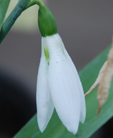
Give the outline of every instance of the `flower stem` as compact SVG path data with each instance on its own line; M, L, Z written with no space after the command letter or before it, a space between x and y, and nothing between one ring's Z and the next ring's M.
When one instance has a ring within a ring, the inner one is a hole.
M32 6L36 4L40 6L43 6L43 3L41 1L37 0L32 0L34 1L30 1L26 7L25 10Z
M0 0L0 31L2 26L2 25L7 11L10 1L11 0Z
M27 5L30 1L31 0L19 0L17 4L13 10L5 21L2 27L0 34L0 42L1 44L3 40L7 34L8 33L15 22L16 20L24 10Z

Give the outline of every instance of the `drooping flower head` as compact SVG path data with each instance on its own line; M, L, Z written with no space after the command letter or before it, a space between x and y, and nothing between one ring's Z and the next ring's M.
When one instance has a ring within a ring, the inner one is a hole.
M37 106L37 118L40 131L43 132L45 129L53 113L55 107L55 109L59 117L66 128L71 132L75 134L76 134L78 129L79 123L79 121L83 123L84 123L86 112L85 101L83 89L75 66L68 53L65 48L65 47L61 38L57 32L57 28L55 19L54 17L48 8L44 6L41 2L38 2L39 6L40 6L38 14L38 18L39 28L42 35L42 40L41 57L40 62L37 79L37 92L36 96Z

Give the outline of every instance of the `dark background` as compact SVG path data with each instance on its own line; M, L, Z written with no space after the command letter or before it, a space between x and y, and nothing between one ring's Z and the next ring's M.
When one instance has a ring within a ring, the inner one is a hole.
M0 46L0 91L0 106L1 111L0 120L0 137L5 138L11 137L35 114L36 110L35 99L36 89L36 81L38 68L41 52L41 36L38 30L38 25L33 33L27 32L19 32L12 29L8 34ZM54 15L56 19L58 28L58 32L62 38L66 48L73 60L78 70L79 71L111 43L111 40L113 32L113 1L111 0L77 0L48 0L48 6ZM103 128L95 134L92 138L103 138L105 135ZM113 123L112 119L107 127L110 130L108 127L113 128ZM113 136L112 130L110 131L112 138Z

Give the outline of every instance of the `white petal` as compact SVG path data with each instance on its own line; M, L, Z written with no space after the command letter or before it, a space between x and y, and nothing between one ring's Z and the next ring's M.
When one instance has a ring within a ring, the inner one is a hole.
M45 129L52 115L54 109L53 104L51 97L49 88L47 80L47 75L48 65L43 52L43 47L42 50L42 54L41 58L40 63L38 74L37 83L37 93L36 97L37 105L37 118L40 131L43 132Z
M76 77L75 76L72 71L72 70L68 64L63 57L60 61L60 59L56 59L51 60L49 71L49 82L50 86L51 94L53 100L54 106L55 107L58 114L62 122L67 128L69 131L75 134L77 134L76 133L78 129L79 122L80 116L80 95L78 86Z
M71 67L73 68L73 73L76 74L77 79L78 79L77 83L78 83L79 88L81 95L80 93L81 99L80 98L81 103L81 111L80 120L83 124L84 123L86 115L86 108L85 101L85 97L82 85L77 71L75 66L67 51L65 50L66 57L67 57Z
M86 115L86 109L85 98L83 90L81 83L80 81L79 85L80 93L82 94L80 94L81 108L80 121L82 123L84 123Z
M80 99L80 94L79 90L78 83L77 84L78 78L77 79L76 74L73 73L73 70L68 61L65 55L63 45L62 47L62 42L58 34L53 36L44 38L43 39L47 47L48 47L50 60L49 63L49 68L48 73L49 71L48 77L51 94L54 106L62 122L67 128L69 131L75 134L77 133L80 117L80 112L81 108Z

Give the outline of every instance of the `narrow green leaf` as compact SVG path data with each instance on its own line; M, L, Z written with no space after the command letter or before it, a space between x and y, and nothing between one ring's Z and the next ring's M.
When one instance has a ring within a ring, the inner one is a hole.
M11 0L0 0L0 30L1 32L1 28L6 14L10 1Z
M97 115L97 107L98 109L97 100L97 89L94 90L91 94L86 97L86 109L87 111L85 123L79 125L79 129L77 135L73 135L72 133L68 132L59 119L55 111L49 124L44 132L45 133L41 133L38 128L36 115L13 137L15 138L38 138L36 137L43 138L82 138L86 138L90 137L93 133L105 123L113 116L113 85L111 85L109 96L107 101L103 107L100 116ZM80 76L83 86L85 92L88 90L95 80L101 67L106 60L109 49L108 47L107 49L90 63L80 72ZM113 83L113 79L112 82L110 83Z

